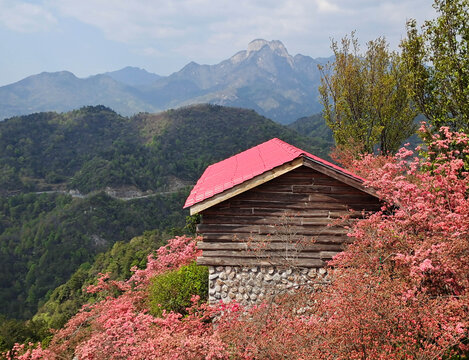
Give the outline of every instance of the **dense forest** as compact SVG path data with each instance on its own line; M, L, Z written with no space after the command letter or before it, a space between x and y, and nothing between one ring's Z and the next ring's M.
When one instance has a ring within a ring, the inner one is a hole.
M57 194L24 194L0 199L1 222L0 241L0 270L2 274L0 293L0 303L3 314L18 318L29 318L36 312L38 304L55 288L64 283L81 264L93 262L95 255L108 249L118 241L127 241L133 237L141 234L146 230L158 228L170 232L172 228L182 228L185 223L185 213L180 210L187 194L186 190L168 195L157 195L149 198L126 201L115 199L103 193L98 193L85 199L73 198L69 195Z
M124 280L129 278L131 274L130 268L135 267L142 269L146 267L148 255L161 246L165 244L166 240L175 234L174 228L167 232L156 230L146 231L141 235L133 238L129 241L118 241L107 251L99 253L92 262L83 262L66 282L49 292L48 299L39 309L32 319L25 321L7 317L0 314L0 352L10 349L15 342L42 341L50 337L50 328L59 329L86 303L97 301L100 297L84 291L88 286L95 283L100 273L109 273L112 280Z
M330 144L334 143L332 130L328 126L324 126L326 121L320 113L309 116L300 118L295 121L287 126L289 128L294 130L299 133L312 138L320 144L321 144L326 148L330 148Z
M143 191L165 191L181 184L193 184L207 165L267 140L277 137L321 156L327 156L328 150L333 144L330 138L322 140L318 137L313 140L248 110L210 105L198 105L156 114L142 113L130 118L122 117L104 106L88 107L67 113L41 113L12 118L0 123L0 185L0 191L4 194L35 191L76 189L82 193L86 193L110 187L116 188L129 187Z

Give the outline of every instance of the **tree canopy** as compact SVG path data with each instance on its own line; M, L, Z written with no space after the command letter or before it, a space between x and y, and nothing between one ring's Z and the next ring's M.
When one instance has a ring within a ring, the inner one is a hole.
M454 131L469 132L469 0L435 0L434 7L438 14L438 18L425 21L419 32L416 20L412 18L407 24L407 38L401 43L403 62L410 76L409 89L416 106L434 126L432 131L438 131L441 126L447 126Z
M398 53L389 51L385 38L379 38L367 43L367 50L363 55L360 51L358 41L352 32L351 37L344 37L339 45L336 41L332 41L332 47L335 57L334 62L320 67L322 75L320 88L321 100L324 106L323 113L327 123L331 127L337 146L357 146L360 152L371 153L376 149L385 154L396 152L404 140L415 132L414 119L417 115L417 111L412 107L410 98L406 87L407 75L404 71Z

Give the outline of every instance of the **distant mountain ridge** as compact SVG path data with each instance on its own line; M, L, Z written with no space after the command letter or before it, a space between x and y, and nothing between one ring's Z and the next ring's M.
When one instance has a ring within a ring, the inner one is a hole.
M0 87L0 119L18 115L23 115L45 111L54 111L63 112L89 105L99 105L104 104L116 111L123 114L142 111L153 111L152 107L143 100L139 91L135 88L118 81L107 75L97 75L82 79L67 71L60 71L51 73L45 72L28 77L11 85Z
M103 74L109 76L115 80L130 86L137 86L148 85L157 80L161 78L161 76L147 71L144 69L128 66L124 68L116 71L111 72L107 72Z
M249 44L246 50L240 51L228 59L214 65L200 65L192 61L179 71L167 76L160 76L135 67L126 67L120 70L96 75L82 79L67 71L33 75L15 83L0 87L0 119L42 111L56 111L63 112L83 106L100 104L109 107L123 115L130 115L140 112L156 112L193 104L207 103L253 109L257 112L277 122L285 124L320 111L321 107L318 101L318 87L320 83L320 75L317 65L326 62L324 58L316 59L298 54L294 56L290 55L284 45L278 40L268 41L261 39L256 39Z

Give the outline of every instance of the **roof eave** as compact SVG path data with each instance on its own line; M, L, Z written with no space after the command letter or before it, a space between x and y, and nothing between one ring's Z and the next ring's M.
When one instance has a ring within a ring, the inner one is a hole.
M190 214L194 215L204 210L240 194L284 174L304 165L323 174L335 179L366 193L375 197L379 198L374 189L363 186L364 180L333 168L304 154L293 160L261 174L253 178L215 195L195 204L190 207Z

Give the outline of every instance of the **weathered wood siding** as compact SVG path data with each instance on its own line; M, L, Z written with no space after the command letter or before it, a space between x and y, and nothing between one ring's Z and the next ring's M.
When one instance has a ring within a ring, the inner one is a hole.
M338 219L345 215L361 216L362 211L376 211L381 206L378 199L351 186L316 171L306 166L302 166L275 179L202 211L202 220L198 227L198 232L203 234L204 241L198 245L203 251L203 256L198 259L198 264L211 265L255 266L260 265L293 265L305 267L323 267L326 261L342 250L344 245L349 239L343 226L337 225Z

